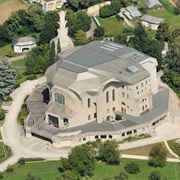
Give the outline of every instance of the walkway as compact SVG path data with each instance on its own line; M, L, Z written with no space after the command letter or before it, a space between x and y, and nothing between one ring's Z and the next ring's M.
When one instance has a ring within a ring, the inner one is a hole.
M19 56L9 58L8 61L10 62L14 61L25 58L27 54L25 54L27 53L23 54Z

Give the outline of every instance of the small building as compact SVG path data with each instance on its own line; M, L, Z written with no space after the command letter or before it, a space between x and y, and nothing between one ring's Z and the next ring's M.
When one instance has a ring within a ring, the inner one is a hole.
M41 0L40 4L41 3L42 4L44 12L51 11L52 10L56 10L57 8L61 8L64 4L66 1L67 0Z
M128 16L126 15L127 13L128 12L132 18L137 18L142 16L140 12L134 7L133 6L129 6L126 8L127 10L126 14L124 13L128 18Z
M150 9L157 9L163 7L163 5L157 0L143 0L143 3Z
M162 18L156 17L148 15L144 15L144 16L140 18L142 19L140 19L142 24L147 28L154 30L157 30L160 23L161 23L165 20Z
M36 39L32 37L19 37L21 38L17 38L12 41L13 47L14 52L19 53L23 52L24 50L28 50L28 51L32 49L34 47L36 47Z

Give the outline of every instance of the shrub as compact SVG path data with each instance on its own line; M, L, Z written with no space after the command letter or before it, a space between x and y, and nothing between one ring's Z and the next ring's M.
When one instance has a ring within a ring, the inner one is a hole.
M28 80L33 80L37 78L36 75L32 74L28 76L27 79Z
M116 120L122 120L122 116L118 114L116 114L115 117Z
M156 170L152 171L148 179L151 180L160 180L161 179L160 172Z
M10 165L8 165L6 171L7 172L13 172L13 167Z
M0 173L0 179L4 178L3 177L3 173L1 171Z
M131 162L126 165L124 166L126 167L124 167L127 173L132 174L136 174L140 172L139 165L136 163L132 161L133 162Z
M24 165L25 163L25 159L24 158L20 158L18 161L18 162L20 165Z
M128 178L128 176L126 172L121 172L116 176L113 178L116 180L127 180Z

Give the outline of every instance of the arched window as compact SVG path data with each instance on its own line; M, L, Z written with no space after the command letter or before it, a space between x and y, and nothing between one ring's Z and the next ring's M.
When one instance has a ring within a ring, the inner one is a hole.
M59 103L60 104L65 105L65 98L62 94L56 93L55 94L55 102Z
M110 102L109 101L109 92L106 92L106 103Z
M88 107L89 109L91 105L90 98L88 98Z
M112 101L115 101L115 90L113 88L112 95Z

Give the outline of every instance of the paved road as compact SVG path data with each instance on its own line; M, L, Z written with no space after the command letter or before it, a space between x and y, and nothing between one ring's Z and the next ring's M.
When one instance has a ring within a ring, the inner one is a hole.
M25 58L26 57L26 53L24 54L23 54L19 56L9 58L8 61L10 62L14 61Z

